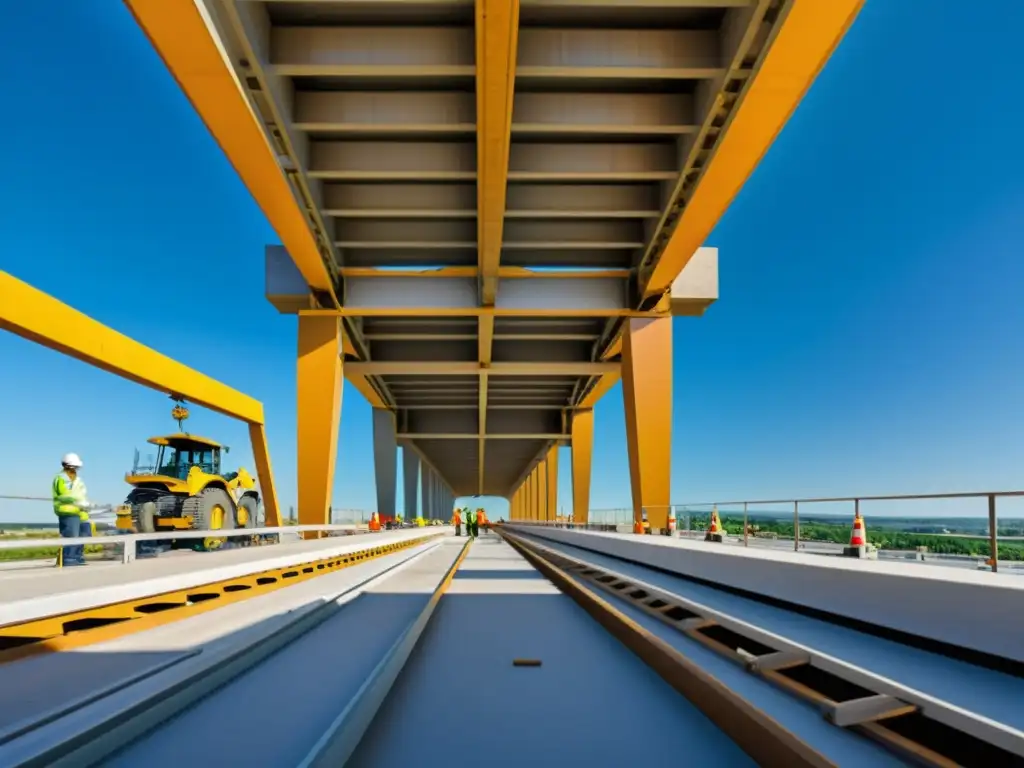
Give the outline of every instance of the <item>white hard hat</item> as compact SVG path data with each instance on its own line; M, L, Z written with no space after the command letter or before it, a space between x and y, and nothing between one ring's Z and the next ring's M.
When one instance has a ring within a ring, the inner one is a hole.
M80 457L75 453L68 453L63 456L62 461L62 465L68 467L79 468L83 466L83 463Z

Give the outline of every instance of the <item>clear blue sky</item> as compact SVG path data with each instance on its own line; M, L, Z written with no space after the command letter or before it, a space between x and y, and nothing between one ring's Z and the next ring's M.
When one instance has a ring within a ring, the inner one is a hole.
M861 16L778 141L708 241L720 249L721 299L703 319L676 320L673 500L1010 488L1024 485L1024 354L1024 154L1019 150L1024 104L1013 96L1024 4L1011 0L969 4L951 0L868 0ZM279 492L285 507L295 499L294 370L296 320L276 313L263 298L262 247L277 238L121 3L108 0L40 1L8 8L0 33L0 99L14 119L3 120L0 147L0 266L84 312L264 401ZM0 334L0 395L4 408L0 493L44 495L62 452L79 451L94 501L120 501L125 491L121 477L144 438L171 428L168 399L16 338ZM369 406L346 386L334 500L337 507L368 508L374 505ZM626 506L630 501L621 394L617 387L598 405L592 507ZM196 408L189 426L236 447L231 456L252 467L244 427ZM0 519L49 519L47 506L0 503ZM569 505L569 455L562 451L561 505Z

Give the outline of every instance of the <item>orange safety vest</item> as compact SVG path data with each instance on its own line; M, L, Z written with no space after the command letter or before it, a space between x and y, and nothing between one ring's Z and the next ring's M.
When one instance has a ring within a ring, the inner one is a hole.
M460 513L456 510L453 514L452 523L454 525L461 525L462 522Z
M486 525L486 516L485 512L482 508L477 510L477 525Z

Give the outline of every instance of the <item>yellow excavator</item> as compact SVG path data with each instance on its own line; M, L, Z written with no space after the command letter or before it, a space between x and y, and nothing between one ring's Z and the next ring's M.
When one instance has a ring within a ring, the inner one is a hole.
M124 504L118 511L117 528L142 533L185 530L244 531L258 526L259 496L254 478L244 469L222 474L221 461L228 448L215 441L183 432L182 424L189 411L179 404L171 411L179 426L179 433L149 438L147 442L156 447L155 459L142 460L136 449L132 470L125 475L125 481L133 487ZM222 537L208 537L202 540L202 549L216 549L224 542ZM196 540L184 540L193 545Z

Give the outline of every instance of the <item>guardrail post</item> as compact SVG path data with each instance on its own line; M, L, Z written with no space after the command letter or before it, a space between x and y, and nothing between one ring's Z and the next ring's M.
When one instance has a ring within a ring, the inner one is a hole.
M794 551L799 551L800 536L799 531L799 501L794 501Z
M998 569L998 542L997 525L996 496L993 494L988 494L988 514L990 538L991 562L992 572L995 573Z
M136 559L136 540L133 538L123 540L122 555L122 564L128 564L132 562Z

